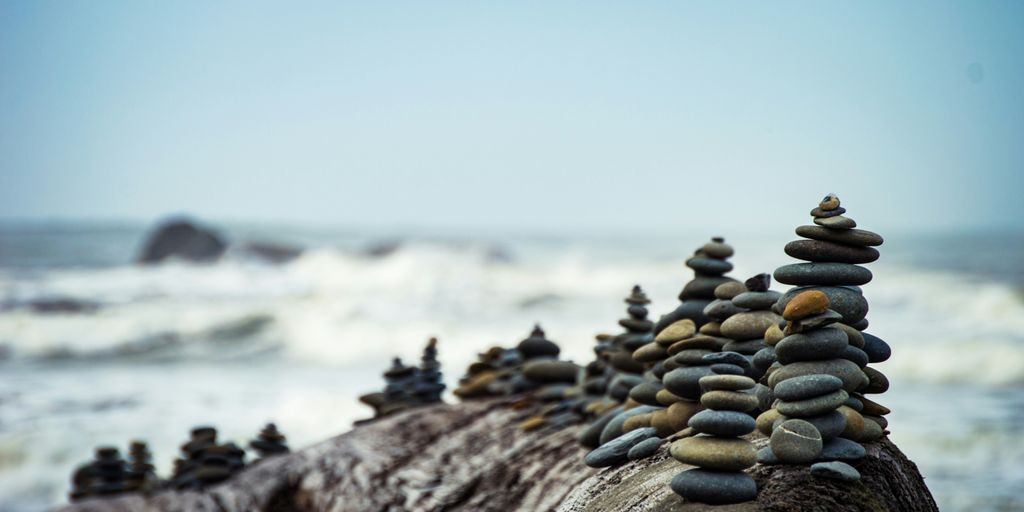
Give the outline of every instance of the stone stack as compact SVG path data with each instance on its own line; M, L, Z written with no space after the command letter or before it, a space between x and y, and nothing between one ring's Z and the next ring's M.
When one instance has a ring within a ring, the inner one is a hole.
M249 445L252 449L256 451L259 457L255 462L273 456L289 453L289 447L287 446L286 437L279 431L274 423L268 423L260 432L256 439L252 440Z
M723 275L732 270L733 266L726 260L734 254L733 247L725 243L724 238L716 237L695 252L693 256L686 261L686 265L695 271L695 278L687 283L679 295L679 299L682 303L672 312L662 316L655 326L654 333L658 334L670 325L681 319L688 318L694 321L698 329L710 320L704 314L704 310L711 301L715 299L714 291L719 285L736 280Z
M883 340L862 331L867 328L868 303L859 287L872 280L872 272L859 265L876 261L880 255L875 248L883 243L882 237L872 232L856 228L856 222L848 217L837 196L829 194L811 212L814 224L796 227L796 234L805 238L787 243L784 250L789 256L808 262L782 266L775 271L776 281L798 286L785 294L775 306L780 313L795 295L807 290L818 290L828 297L831 309L841 315L841 324L837 325L848 334L849 346L841 357L857 364L868 377L868 383L862 388L852 391L848 406L863 413L864 417L875 425L868 425L861 439L867 441L878 439L884 434L887 422L883 416L889 412L887 408L865 398L862 394L883 393L888 389L889 383L885 375L867 364L884 362L891 355L891 349Z
M152 456L146 443L141 441L132 441L129 447L129 456L127 468L126 483L128 491L148 493L156 490L159 486L159 480L155 472L155 467L152 462Z
M244 467L245 452L233 443L217 444L217 430L212 427L197 427L192 430L190 440L181 446L182 457L176 460L171 485L177 489L200 489L225 480Z
M431 337L423 352L416 382L412 391L415 402L420 405L442 402L441 395L446 387L440 369L441 365L437 358L437 338Z
M761 463L806 464L823 461L833 470L842 469L844 475L856 474L856 469L844 465L865 456L864 448L849 438L858 439L864 436L864 421L856 411L848 407L849 393L866 385L868 380L857 364L844 357L850 345L848 333L839 323L843 316L829 308L829 296L818 290L806 290L792 297L782 314L786 321L785 336L774 347L779 366L767 377L775 400L774 408L758 417L759 428L770 437L770 444L758 453Z
M748 376L724 374L701 377L699 384L706 392L701 395L701 404L706 408L689 419L689 425L698 435L677 440L671 445L670 453L677 461L698 467L678 473L669 484L672 490L689 501L715 505L745 502L757 499L757 483L743 471L757 463L757 453L752 443L740 437L754 431L755 421L748 413L757 407L757 398L749 392L756 383Z
M91 497L100 497L125 492L130 488L127 482L129 474L127 466L118 449L114 447L100 447L95 450L95 459L91 462L80 467L73 473L72 482L72 488L69 497L72 502Z
M506 395L512 393L512 386L511 381L516 369L522 365L523 357L518 349L495 346L487 351L478 355L478 360L468 367L466 373L459 381L459 386L452 392L462 400L477 398Z

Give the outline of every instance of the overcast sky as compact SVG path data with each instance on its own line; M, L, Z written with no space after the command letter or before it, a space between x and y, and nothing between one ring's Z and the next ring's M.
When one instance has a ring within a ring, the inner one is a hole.
M367 224L574 230L627 229L634 226L752 228L782 222L792 226L825 192L837 191L856 218L873 217L873 226L914 228L1024 226L1024 2L753 2L357 2L0 2L0 218L151 218L182 211L209 218Z

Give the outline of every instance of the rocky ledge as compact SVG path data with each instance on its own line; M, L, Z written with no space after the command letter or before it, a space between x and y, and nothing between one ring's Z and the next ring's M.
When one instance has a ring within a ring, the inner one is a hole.
M717 507L685 502L670 489L668 483L681 469L680 464L669 456L666 442L654 456L601 471L583 465L584 451L575 442L580 426L559 429L544 427L526 432L517 425L538 412L540 405L519 396L423 407L395 414L293 453L265 459L225 482L201 491L163 491L148 496L127 495L109 499L90 499L60 509L66 512L107 511L423 511L553 510L562 511L721 511L934 511L938 510L916 466L886 438L867 444L867 456L856 464L863 478L853 483L811 476L809 466L755 466L749 470L760 488L757 501ZM756 433L748 436L759 448L767 445L768 439Z

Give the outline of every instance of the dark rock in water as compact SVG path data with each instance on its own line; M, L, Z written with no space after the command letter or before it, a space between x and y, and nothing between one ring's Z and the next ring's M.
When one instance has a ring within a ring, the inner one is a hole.
M774 305L781 296L781 293L769 290L764 292L744 292L734 297L730 302L735 306L739 308L754 309L766 309ZM735 312L743 311L741 310Z
M784 251L788 255L801 260L815 262L833 262L855 264L871 263L879 258L879 251L870 247L849 245L832 242L815 240L796 240L786 244Z
M261 260L272 263L285 263L293 260L300 256L303 252L301 248L269 242L254 241L256 242L245 242L239 249L242 253L249 256L253 256Z
M590 448L597 448L600 444L600 437L603 430L617 415L623 412L624 407L620 405L608 411L599 417L592 423L583 429L578 435L577 440L582 446Z
M149 235L142 251L137 259L138 263L157 263L170 258L175 258L191 262L204 263L214 262L220 258L227 248L227 244L219 234L209 228L198 225L186 220L171 220L161 224Z
M640 428L626 433L603 444L586 455L584 460L587 466L598 468L607 467L625 462L628 458L628 454L631 448L643 441L656 435L656 429L648 427L646 428Z
M766 273L762 273L747 279L744 284L748 292L765 292L769 291L771 280L771 276Z
M843 462L835 461L833 462L821 462L812 464L810 470L811 474L817 477L825 478L847 482L855 482L860 480L861 475L855 468Z
M865 317L868 311L868 303L859 290L848 287L820 286L810 286L790 289L780 299L776 306L784 310L789 301L796 295L805 290L819 290L828 296L830 309L842 315L843 323L851 326L858 321Z
M862 333L865 343L863 349L867 355L870 363L879 363L888 360L891 355L891 347L883 340L869 333Z
M866 457L866 451L862 444L844 438L838 437L824 443L822 452L817 461L821 462L834 461L855 461Z
M775 347L776 355L779 362L786 364L799 361L832 359L841 355L848 346L847 336L842 330L831 328L823 328L810 331L803 334L793 334L782 339Z
M748 414L742 412L725 410L703 410L694 415L689 421L689 426L693 428L700 433L723 437L736 437L748 434L755 429L755 420Z
M757 485L752 477L742 472L722 472L697 468L684 471L676 475L670 482L671 490L690 501L715 505L738 503L755 500L757 496Z
M664 442L663 439L656 437L651 437L634 445L628 452L627 457L630 460L637 460L649 457L655 454L660 448Z
M791 419L783 422L774 429L770 438L770 445L772 453L782 462L793 464L802 464L813 461L821 452L823 443L820 434L813 425L805 421L797 419Z
M631 417L656 411L663 408L659 407L642 405L622 412L611 419L602 431L600 438L600 444L603 445L619 436L623 435L623 424Z
M828 241L859 246L879 246L883 244L883 240L881 236L872 232L858 229L840 230L830 229L819 226L804 225L796 228L796 234L803 237L817 240Z
M783 266L776 269L774 276L777 281L781 283L799 286L810 285L835 286L861 285L870 282L873 274L866 268L846 263L798 263Z
M843 381L836 376L825 374L812 374L793 378L779 383L773 389L774 396L781 400L796 401L819 396L842 389Z

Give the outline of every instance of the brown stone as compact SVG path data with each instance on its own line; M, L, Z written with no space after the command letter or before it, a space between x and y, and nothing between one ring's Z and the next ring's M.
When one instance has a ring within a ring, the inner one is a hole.
M824 293L818 290L809 290L798 294L792 298L785 308L783 314L783 318L787 320L799 320L814 315L822 313L829 307L829 299Z
M676 395L665 389L660 389L656 394L656 401L662 405L669 406L683 399Z
M672 323L659 333L655 339L656 343L666 346L669 346L676 342L693 336L697 330L695 323L691 319L685 318Z
M755 465L757 461L756 451L752 443L743 438L721 438L704 435L700 435L673 442L670 449L670 453L677 461L707 469L725 471L740 471Z
M733 391L713 390L702 394L700 401L703 406L711 409L720 410L730 410L747 412L756 409L758 405L758 401L756 396L752 394Z
M652 413L645 413L633 416L625 420L622 429L624 433L637 429L651 426Z
M697 402L679 401L669 406L667 410L668 418L672 428L678 431L686 428L691 417L700 410L700 406Z
M776 324L774 324L765 331L764 339L767 346L774 346L785 337L782 329Z
M666 347L656 342L651 342L640 347L632 353L633 359L638 362L645 363L657 362L658 361L666 358L668 354Z

